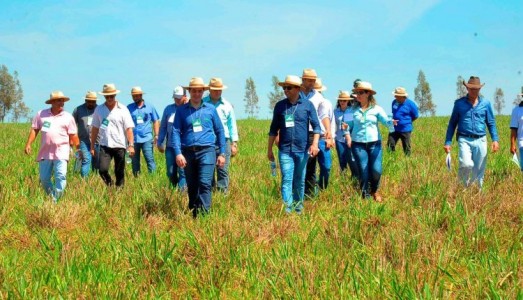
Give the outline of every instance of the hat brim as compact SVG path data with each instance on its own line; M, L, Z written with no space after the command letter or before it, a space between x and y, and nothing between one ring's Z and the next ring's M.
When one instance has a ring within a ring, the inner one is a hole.
M279 82L278 85L282 87L285 86L290 86L288 85L299 87L301 87L301 84L286 82Z
M224 85L221 87L213 87L209 86L209 90L224 90L228 88L228 87Z
M59 97L61 98L49 99L44 102L47 104L51 104L53 101L57 100L64 99L64 102L66 102L70 100L70 98L68 97Z
M482 88L485 84L486 83L480 84L469 84L464 81L463 80L463 85L468 88L473 88L478 89Z
M406 97L408 97L408 93L401 94L399 93L393 93L395 92L391 93L395 96Z
M342 97L337 99L339 101L349 101L352 99L349 97Z
M85 101L95 101L95 102L99 99L95 98L94 99L92 98L84 98Z
M376 93L376 91L370 89L360 88L356 88L352 90L352 92L356 93L356 92L361 90L368 91L373 95L377 94Z
M303 76L300 78L305 79L312 79L316 80L317 79L317 75L316 77L310 76Z
M111 95L115 95L121 92L119 91L121 90L116 90L108 93L100 92L98 93L101 95L105 95L103 96Z
M200 88L204 90L209 90L209 86L183 86L183 88L188 90L193 89L198 89Z
M135 93L131 93L131 95L138 95L147 94L144 92L133 92Z

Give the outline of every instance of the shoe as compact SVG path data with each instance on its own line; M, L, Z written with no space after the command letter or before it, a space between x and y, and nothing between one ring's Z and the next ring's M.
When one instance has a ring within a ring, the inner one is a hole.
M372 196L373 198L376 202L381 203L383 200L380 194L376 192L377 193L372 193Z

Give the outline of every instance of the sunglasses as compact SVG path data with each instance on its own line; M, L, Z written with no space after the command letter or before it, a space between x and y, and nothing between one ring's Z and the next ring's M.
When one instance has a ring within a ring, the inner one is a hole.
M296 87L290 86L283 86L282 89L284 90L288 90L288 91L293 89Z
M367 91L357 91L357 93L356 91L357 95L361 95L366 94L369 92Z

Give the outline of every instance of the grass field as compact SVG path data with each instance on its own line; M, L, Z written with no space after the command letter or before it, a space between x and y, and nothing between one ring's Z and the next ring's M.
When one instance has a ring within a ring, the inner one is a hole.
M482 193L475 187L465 189L457 183L457 144L453 144L453 171L446 171L443 143L448 117L422 118L416 122L413 138L413 155L406 159L401 151L384 154L381 192L386 202L380 204L360 199L359 193L348 184L347 176L340 176L336 157L329 187L315 200L306 202L304 215L284 215L279 191L279 177L273 179L266 156L268 121L240 120L240 154L232 160L230 194L226 196L217 193L213 194L213 210L209 216L193 220L187 209L187 197L168 188L163 155L155 152L159 169L156 174L132 178L129 165L124 189L118 191L106 188L99 177L94 175L84 181L70 171L65 196L54 206L39 186L37 165L34 160L39 143L33 144L33 156L27 157L23 151L29 128L28 124L0 124L0 299L9 298L248 298L365 298L369 299L400 298L440 299L461 298L523 299L523 175L511 161L509 150L509 117L496 118L501 139L499 153L489 155L485 184Z

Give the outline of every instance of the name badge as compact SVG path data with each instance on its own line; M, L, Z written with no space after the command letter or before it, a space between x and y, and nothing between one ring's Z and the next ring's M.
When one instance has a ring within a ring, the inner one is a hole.
M101 127L102 129L106 129L107 128L109 124L109 121L106 117L102 122Z
M288 114L289 115L285 115L285 126L288 127L294 127L294 115Z
M171 115L168 120L168 123L173 123L174 121L175 114L171 114Z
M203 128L202 127L202 123L200 119L195 119L197 120L194 120L192 124L193 126L193 132L201 132Z
M141 116L137 116L136 121L137 119L137 124L143 124L144 122L143 117Z
M87 120L87 125L90 126L92 125L92 122L93 118L92 117L88 117Z
M42 132L49 132L51 128L51 122L49 121L44 121L41 129Z
M393 109L397 109L399 107L395 104L393 107Z

